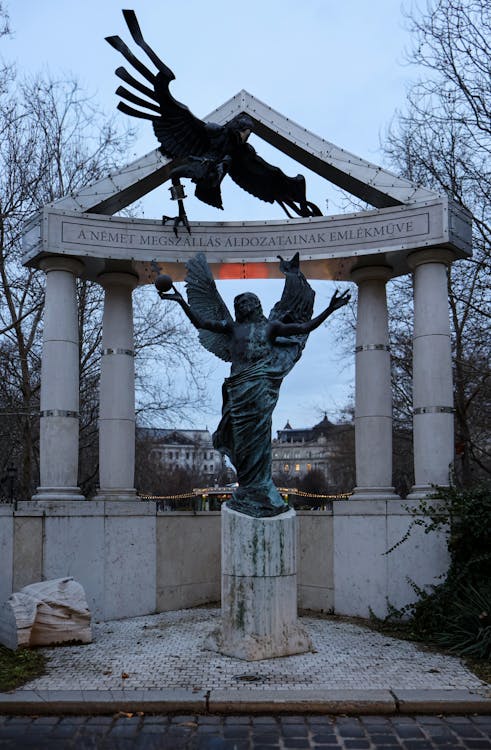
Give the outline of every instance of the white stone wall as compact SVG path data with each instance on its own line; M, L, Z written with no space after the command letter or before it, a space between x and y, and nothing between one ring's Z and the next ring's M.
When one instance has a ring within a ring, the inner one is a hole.
M428 587L439 582L439 577L447 568L449 560L444 532L426 534L421 526L414 527L409 538L390 553L385 553L404 538L412 520L406 508L408 503L402 500L352 500L333 502L334 611L339 614L369 617L372 611L378 617L387 616L390 605L400 608L417 599L410 580L420 587Z
M32 582L71 575L83 585L89 605L96 619L109 620L189 607L219 600L221 580L220 557L220 512L197 512L156 513L155 502L76 501L21 502L16 512L9 506L0 506L0 600L4 601L13 592ZM350 615L368 616L371 610L380 617L386 615L388 603L399 608L416 598L408 578L420 586L430 585L445 570L448 560L444 535L428 535L419 527L414 528L410 538L388 556L383 553L403 537L410 521L404 501L349 501L335 501L332 512L302 511L298 513L297 575L299 608Z
M220 512L172 512L158 514L156 530L157 534L157 611L165 611L195 606L220 600Z

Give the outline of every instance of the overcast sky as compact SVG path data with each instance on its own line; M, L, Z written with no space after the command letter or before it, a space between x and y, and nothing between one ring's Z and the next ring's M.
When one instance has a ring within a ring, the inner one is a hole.
M370 161L384 165L379 143L396 110L404 107L406 91L416 72L404 63L404 52L411 44L401 9L409 4L393 0L251 0L244 4L221 0L179 0L97 0L9 0L8 5L14 38L3 42L2 56L16 61L20 72L33 73L48 69L53 76L74 75L110 115L117 105L115 68L125 61L104 40L105 36L118 34L129 44L130 36L121 13L122 6L135 9L144 37L175 74L171 89L175 98L188 105L194 114L202 118L243 89L319 136ZM293 426L310 426L320 419L324 409L333 420L353 391L354 355L345 356L334 325L329 323L311 334L302 358L286 379L274 417L274 430L281 428L288 418ZM283 215L281 208L257 201L226 179L223 192L225 209L222 213L195 200L188 201L188 216L193 220L280 219ZM322 179L300 167L307 178L307 196L326 213L333 214L348 210L342 194ZM221 282L220 290L230 307L234 294L248 290L257 292L263 301L266 314L281 293L280 282ZM210 387L212 410L195 416L194 427L215 426L220 412L220 383L228 368L209 355L218 365ZM253 135L250 141L259 154L292 175L300 171L297 165ZM141 212L147 219L174 211L163 187L143 201ZM128 158L128 162L157 147L150 122L132 122L138 126L138 138ZM335 287L332 281L312 282L317 293L315 313L325 307Z

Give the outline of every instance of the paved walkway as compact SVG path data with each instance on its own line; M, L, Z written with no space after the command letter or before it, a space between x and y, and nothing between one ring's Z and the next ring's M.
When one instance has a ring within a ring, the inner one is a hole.
M300 618L313 640L315 653L251 662L230 658L204 649L203 644L207 635L220 624L219 609L195 608L98 624L94 624L94 642L87 645L43 649L48 661L47 674L31 682L26 688L40 690L115 690L160 689L225 690L235 692L246 686L252 691L319 689L393 689L481 690L485 685L465 667L460 659L422 650L412 643L394 639L360 626L334 619Z
M113 714L119 710L146 713L179 712L188 714L289 713L299 712L340 714L491 713L491 689L470 672L458 658L428 652L411 643L397 640L354 624L332 619L306 617L301 620L310 634L315 648L314 653L254 662L237 660L205 650L204 643L209 632L219 624L219 609L197 608L94 625L93 644L45 649L48 673L12 693L0 695L0 713L44 714L57 713Z

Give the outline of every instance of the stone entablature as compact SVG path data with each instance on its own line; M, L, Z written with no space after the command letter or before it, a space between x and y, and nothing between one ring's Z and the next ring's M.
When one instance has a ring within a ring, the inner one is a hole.
M116 262L118 270L134 274L140 285L154 282L155 272L149 264L154 259L163 273L168 273L177 281L185 279L185 262L199 251L204 251L215 279L282 278L277 261L278 254L291 255L300 251L303 272L308 278L350 280L352 271L361 265L375 264L390 266L392 277L411 272L408 256L412 250L435 245L451 247L456 258L469 256L471 237L470 225L467 213L446 198L437 197L424 202L341 215L281 221L247 222L191 222L191 234L182 231L176 238L171 226L165 226L159 221L79 213L47 206L29 224L23 237L24 263L36 266L45 254L67 255L79 258L85 264L81 276L95 281Z

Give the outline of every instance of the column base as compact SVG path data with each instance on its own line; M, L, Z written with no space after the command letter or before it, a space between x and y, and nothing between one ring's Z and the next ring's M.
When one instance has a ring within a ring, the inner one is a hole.
M33 501L85 501L86 499L78 487L37 487L37 493L31 497Z
M288 624L283 627L280 641L276 635L244 634L238 631L225 635L221 628L214 630L207 638L204 644L205 649L223 654L227 656L248 661L253 661L294 655L313 651L312 641L307 633L300 624Z
M94 500L103 501L112 501L123 502L140 500L134 488L99 488L97 494L94 498Z
M424 485L414 485L409 493L406 498L408 500L420 500L430 496L434 494L436 490L435 486L429 484Z
M355 487L352 495L350 499L355 500L381 500L385 501L396 500L400 500L400 496L395 493L394 487Z

